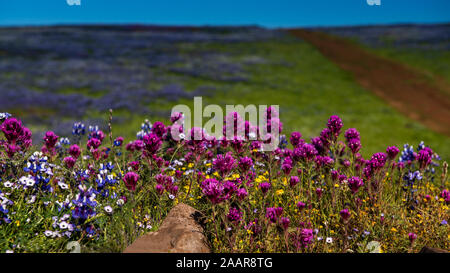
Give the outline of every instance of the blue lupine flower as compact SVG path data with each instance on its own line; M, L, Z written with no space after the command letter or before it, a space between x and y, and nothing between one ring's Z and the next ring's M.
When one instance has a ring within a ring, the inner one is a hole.
M280 138L279 144L279 148L283 149L286 148L286 147L288 143L288 142L285 135L281 135Z
M75 122L77 123L74 123L73 127L72 134L78 136L85 135L85 126L84 124L80 122Z
M417 152L418 152L425 148L425 146L424 141L421 141L418 146L417 148Z
M92 217L96 215L95 207L97 206L97 202L95 200L96 195L92 188L87 189L87 187L83 185L79 185L79 192L76 197L72 202L76 207L72 210L72 218L79 219L82 223L90 217Z
M136 135L138 140L139 139L143 139L143 137L151 132L152 126L151 122L147 119L141 125L141 129Z
M0 120L4 120L9 118L10 116L11 118L11 114L10 114L6 112L2 113L0 113Z
M96 126L89 126L89 132L96 132L100 129L99 128L96 124Z
M409 144L405 144L402 152L400 157L399 158L399 162L403 162L412 161L415 159L415 154L412 144L410 147Z

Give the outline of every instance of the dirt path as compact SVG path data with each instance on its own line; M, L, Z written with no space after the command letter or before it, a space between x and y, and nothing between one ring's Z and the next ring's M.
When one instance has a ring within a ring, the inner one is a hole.
M418 121L432 129L445 135L450 136L450 98L444 94L434 86L430 84L425 75L396 62L385 58L380 57L368 52L357 45L345 39L331 36L327 34L299 29L290 29L289 32L294 35L301 38L315 46L322 54L343 69L350 72L354 75L356 81L365 88L373 92L399 111L410 118Z

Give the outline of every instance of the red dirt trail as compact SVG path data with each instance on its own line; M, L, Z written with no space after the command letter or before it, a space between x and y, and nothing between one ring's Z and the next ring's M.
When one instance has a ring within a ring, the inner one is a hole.
M314 46L326 57L335 63L344 70L352 73L358 83L365 88L370 90L400 112L412 119L416 120L435 131L450 136L450 98L444 94L435 86L430 83L426 76L415 70L391 60L376 55L368 52L354 43L345 39L318 32L313 32L300 29L289 29L290 33L308 42Z

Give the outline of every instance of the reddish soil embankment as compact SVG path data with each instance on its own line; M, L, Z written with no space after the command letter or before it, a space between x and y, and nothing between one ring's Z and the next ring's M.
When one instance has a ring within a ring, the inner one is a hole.
M289 29L290 33L310 43L314 46L326 57L337 64L341 68L352 73L356 81L365 88L373 92L399 111L410 118L418 121L432 129L445 135L450 136L450 98L437 89L437 87L430 83L426 76L406 66L385 58L380 57L365 50L356 44L350 41L323 33L310 31L299 29Z

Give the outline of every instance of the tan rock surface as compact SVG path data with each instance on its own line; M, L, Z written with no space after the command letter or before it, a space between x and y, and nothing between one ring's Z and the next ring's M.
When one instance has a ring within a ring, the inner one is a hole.
M201 213L188 205L181 203L172 209L164 220L158 231L148 233L138 238L138 239L125 249L124 253L208 253L210 250L207 244L206 239L203 233L203 229L199 221L201 217Z

